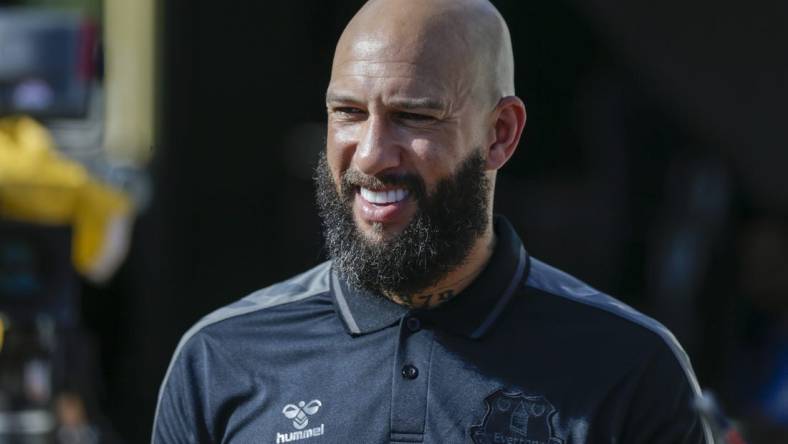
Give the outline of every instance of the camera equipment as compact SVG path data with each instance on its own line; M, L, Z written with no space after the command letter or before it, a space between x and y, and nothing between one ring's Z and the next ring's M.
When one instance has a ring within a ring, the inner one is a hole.
M74 12L18 8L0 8L0 98L0 114L25 114L40 118L57 117L80 117L86 115L90 82L95 74L97 27Z

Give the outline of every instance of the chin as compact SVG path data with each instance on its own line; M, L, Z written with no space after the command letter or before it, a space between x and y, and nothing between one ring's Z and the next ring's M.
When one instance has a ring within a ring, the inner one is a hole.
M363 238L372 243L377 243L389 241L395 238L402 233L403 228L397 228L378 222L368 222L360 223L356 220L356 229L362 234Z

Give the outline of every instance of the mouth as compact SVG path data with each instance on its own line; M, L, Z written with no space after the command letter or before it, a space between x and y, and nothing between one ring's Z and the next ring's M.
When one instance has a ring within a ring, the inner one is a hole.
M380 190L378 191L363 187L359 187L359 192L362 198L366 201L374 205L388 205L400 202L406 199L409 195L408 190L401 188L385 190Z
M367 223L379 223L390 226L398 226L407 222L415 210L412 200L410 191L405 188L395 188L381 189L377 190L364 187L358 187L355 197L355 208L356 214L359 218Z

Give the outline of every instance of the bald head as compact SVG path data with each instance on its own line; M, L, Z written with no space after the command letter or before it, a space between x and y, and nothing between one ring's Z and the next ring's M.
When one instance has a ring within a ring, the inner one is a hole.
M524 103L514 95L511 42L505 22L487 0L370 0L350 21L338 43L326 96L327 128L325 167L319 168L319 188L335 194L336 212L324 205L325 220L345 220L347 230L328 231L334 245L332 256L348 258L347 275L366 269L371 287L381 289L404 302L417 291L436 295L450 283L461 290L488 259L493 242L492 207L496 173L514 153L526 120ZM383 284L387 275L397 283ZM357 239L361 248L351 247Z
M469 93L482 100L496 102L503 97L514 95L513 60L511 42L506 22L488 0L371 0L355 15L342 34L336 49L332 74L342 70L344 64L350 61L368 60L373 63L365 68L375 73L374 63L381 60L411 65L413 69L429 71L435 82L444 82L443 75L454 76L461 75L456 87L460 89L459 93ZM367 76L370 72L358 73Z

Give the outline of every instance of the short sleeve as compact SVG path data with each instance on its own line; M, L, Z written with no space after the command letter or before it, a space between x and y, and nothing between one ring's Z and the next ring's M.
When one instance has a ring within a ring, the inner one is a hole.
M154 420L152 439L152 444L187 444L208 442L206 436L204 422L200 420L200 394L202 390L200 381L195 376L195 367L199 365L199 357L195 356L188 346L184 347L180 346L176 351L161 387Z
M631 443L670 444L714 444L708 426L695 407L696 401L700 394L693 370L685 353L677 344L672 348L667 344L660 344L645 367L632 402L624 430L622 442Z

